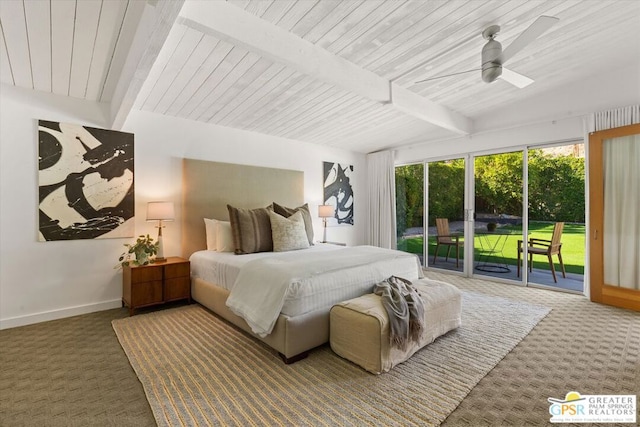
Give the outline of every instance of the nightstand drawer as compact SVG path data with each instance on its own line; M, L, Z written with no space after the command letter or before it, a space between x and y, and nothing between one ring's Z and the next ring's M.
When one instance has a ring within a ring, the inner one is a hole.
M171 301L183 300L191 301L190 261L179 257L170 257L150 265L142 266L132 265L123 267L123 286L122 299L123 305L129 306L129 314L133 315L136 307L147 307L161 304Z
M164 297L165 301L170 301L190 298L190 290L191 284L190 277L186 276L188 277L183 277L168 279L165 282L165 293Z
M133 290L131 298L131 302L132 306L142 306L151 304L160 303L163 301L163 284L162 280L157 280L158 281L141 282L133 284Z
M166 279L182 277L190 277L190 265L189 261L184 263L180 263L165 265L165 277Z
M132 268L131 271L131 281L135 283L143 282L158 281L162 281L163 277L162 266L140 266L142 267Z

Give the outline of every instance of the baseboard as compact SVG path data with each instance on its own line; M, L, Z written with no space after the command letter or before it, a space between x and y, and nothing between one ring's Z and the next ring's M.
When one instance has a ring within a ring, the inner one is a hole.
M74 316L121 307L122 301L121 299L117 299L98 303L71 307L61 309L9 318L4 319L0 319L0 330L33 324L47 321L60 319Z

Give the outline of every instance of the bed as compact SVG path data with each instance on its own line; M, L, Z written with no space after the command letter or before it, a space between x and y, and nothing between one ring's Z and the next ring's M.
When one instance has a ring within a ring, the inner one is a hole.
M228 252L219 253L207 250L204 217L225 220L229 218L227 204L241 208L251 208L268 205L275 201L286 206L301 206L304 201L304 172L195 160L183 159L182 247L183 256L190 259L192 264L192 298L218 315L259 339L274 349L287 364L305 358L310 350L329 341L329 310L333 304L371 291L370 282L376 279L376 275L395 274L406 276L411 280L422 276L419 260L414 256L396 251L391 255L402 259L397 261L380 261L382 265L372 267L364 262L355 261L349 272L349 288L330 294L320 290L312 295L303 293L297 300L287 297L280 312L275 314L272 327L258 331L250 319L246 320L226 305L233 288L245 265L283 263L288 268L295 259L318 259L318 264L328 264L331 257L348 259L350 251L362 251L361 256L378 256L379 247L345 248L333 245L317 244L300 251L276 253L262 252L239 256ZM316 278L316 284L309 287L314 289L334 282L336 274L329 272L330 277ZM254 272L253 281L262 282L273 279L255 280L265 276ZM266 289L265 283L255 283L257 291ZM250 275L241 273L251 279Z

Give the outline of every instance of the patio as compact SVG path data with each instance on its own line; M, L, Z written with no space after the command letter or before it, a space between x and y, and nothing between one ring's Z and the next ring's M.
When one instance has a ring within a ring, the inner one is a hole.
M548 268L537 268L535 262L533 270L528 276L528 283L536 285L541 285L576 292L582 292L584 284L584 276L580 274L567 272L564 279L555 258L557 283L554 282L551 272ZM517 267L513 265L504 264L492 271L485 271L488 269L477 268L482 260L477 257L474 261L474 267L473 274L478 276L491 277L516 281L521 283L522 277L517 277ZM425 267L444 270L462 272L463 259L461 259L459 268L456 267L455 256L452 250L448 260L445 261L445 255L446 249L442 249L434 265L432 255L428 261L428 266L425 265L422 253L418 255ZM414 227L406 230L403 238L422 237L423 227ZM464 230L464 222L460 221L454 221L450 223L450 232L462 234ZM509 240L506 247L508 250L515 249L518 235L509 235ZM481 233L486 232L486 224L476 220L476 232ZM435 227L429 227L429 235L436 235Z
M566 273L566 278L563 278L561 272L556 271L557 275L557 283L554 282L550 271L536 268L529 274L528 279L530 284L542 285L571 291L582 292L584 284L584 276L573 273ZM500 273L496 272L477 271L474 264L474 275L480 275L488 277L493 277L521 282L522 277L517 277L517 271L515 266L508 266L509 271ZM462 272L462 263L460 268L456 268L455 258L452 260L450 256L447 262L443 256L436 258L436 264L432 265L433 258L429 259L429 268ZM423 256L419 255L422 261Z

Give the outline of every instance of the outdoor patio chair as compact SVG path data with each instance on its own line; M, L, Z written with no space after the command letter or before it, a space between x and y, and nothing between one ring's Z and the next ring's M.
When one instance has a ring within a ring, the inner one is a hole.
M456 250L456 268L459 268L459 248L464 242L460 240L461 236L451 235L449 227L449 222L447 218L436 218L436 228L437 232L436 241L436 245L433 263L435 265L440 245L447 246L447 254L445 260L448 261L451 248L455 246Z
M547 256L554 281L557 284L557 280L552 256L557 254L562 271L563 278L566 278L566 274L561 253L561 237L564 225L564 221L555 223L551 240L534 238L529 238L528 243L527 252L529 256L529 270L532 271L533 259L533 255L543 255ZM520 277L521 255L523 251L523 240L518 240L517 276Z

